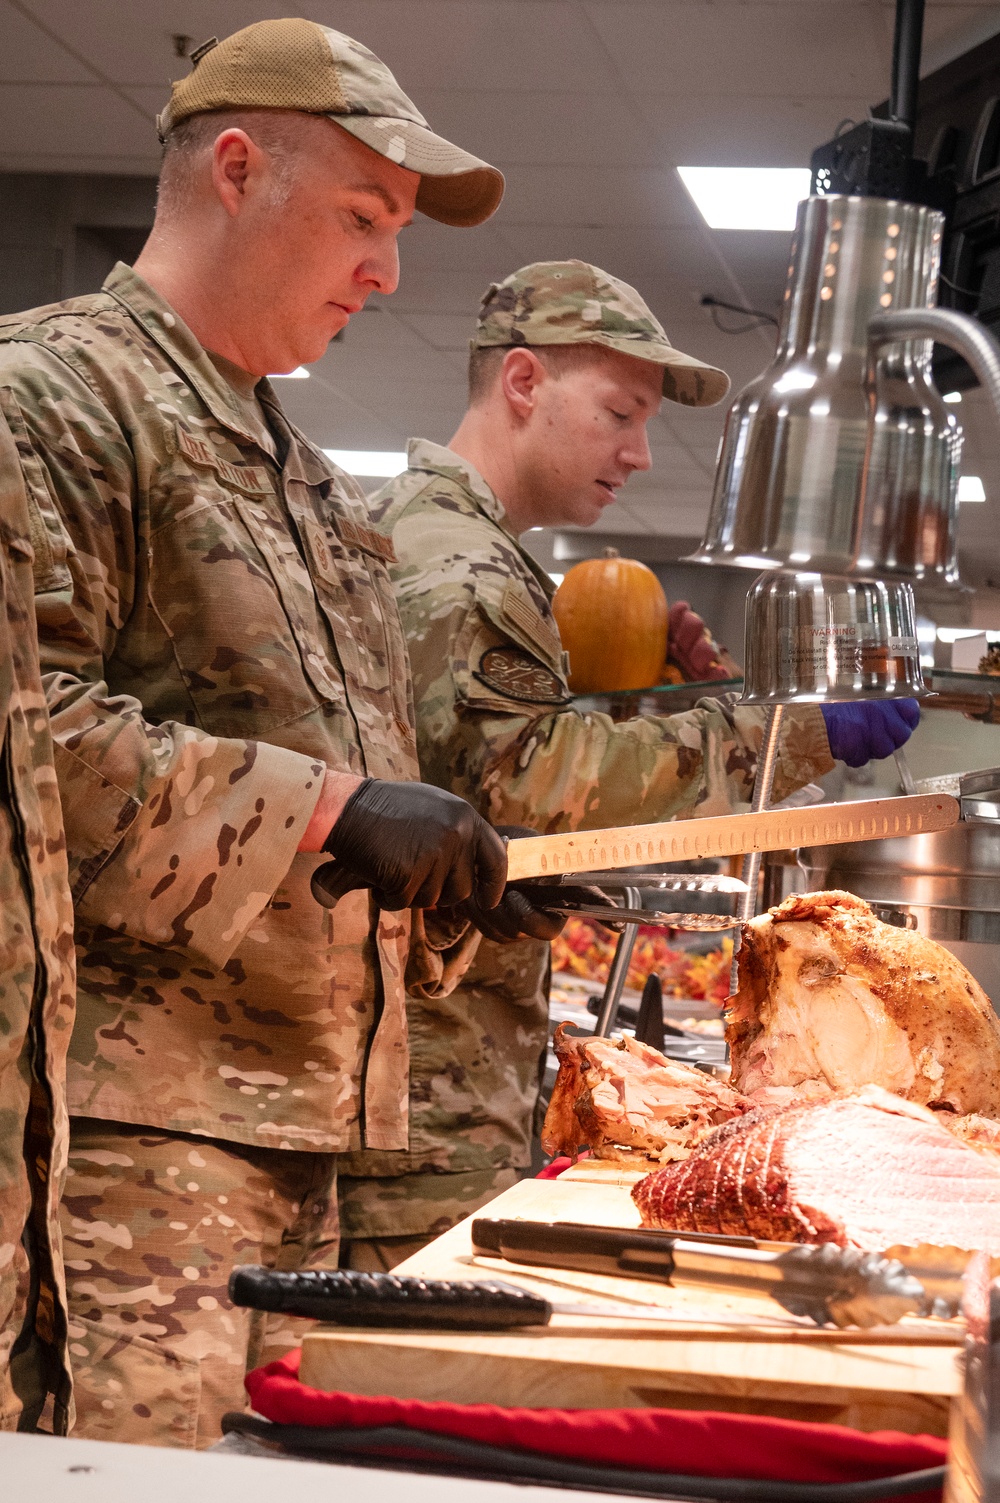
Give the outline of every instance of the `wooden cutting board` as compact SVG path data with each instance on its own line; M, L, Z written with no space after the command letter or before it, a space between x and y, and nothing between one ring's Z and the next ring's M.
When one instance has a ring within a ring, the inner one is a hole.
M873 1332L844 1332L754 1324L782 1312L768 1300L555 1270L522 1270L499 1261L474 1259L467 1220L399 1266L400 1273L452 1280L496 1276L565 1302L618 1299L657 1304L684 1321L668 1325L560 1315L548 1327L502 1333L356 1331L319 1326L303 1340L301 1379L314 1388L411 1398L540 1407L661 1407L757 1413L851 1425L862 1430L888 1429L946 1435L950 1397L959 1391L961 1328L956 1323L908 1321ZM640 1220L629 1193L636 1176L626 1170L615 1179L580 1166L574 1179L521 1181L476 1214L636 1226ZM745 1319L745 1330L712 1325L712 1317Z
M633 1169L608 1160L604 1160L594 1157L581 1158L568 1169L564 1171L554 1183L572 1183L577 1182L587 1184L605 1183L629 1189L649 1173L649 1169ZM477 1214L491 1214L490 1207ZM638 1218L633 1222L620 1224L638 1225Z

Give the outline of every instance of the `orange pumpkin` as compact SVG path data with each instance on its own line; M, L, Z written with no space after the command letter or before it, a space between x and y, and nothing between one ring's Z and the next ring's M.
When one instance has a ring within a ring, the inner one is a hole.
M654 573L639 561L621 558L615 548L606 548L603 557L582 561L567 572L554 597L553 608L564 647L570 658L569 688L578 693L597 693L645 688L657 683L667 653L668 607L664 591Z

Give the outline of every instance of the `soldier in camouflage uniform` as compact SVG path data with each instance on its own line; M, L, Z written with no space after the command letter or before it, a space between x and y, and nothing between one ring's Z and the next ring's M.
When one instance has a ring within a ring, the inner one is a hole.
M388 573L392 545L372 528L362 491L289 423L263 373L316 358L372 289L395 290L397 232L416 206L449 224L478 224L499 202L501 175L433 134L380 61L350 39L307 21L267 21L200 50L160 122L167 143L156 225L134 271L119 264L99 293L0 322L0 404L15 434L32 509L37 608L75 905L80 996L67 1073L72 1135L64 1212L78 1435L184 1446L211 1443L224 1410L242 1406L245 1367L294 1343L295 1329L231 1307L225 1281L237 1261L297 1267L337 1263L336 1153L349 1148L406 1146L407 1052L403 981L432 997L454 985L479 941L463 921L438 922L404 910L476 896L489 908L503 888L503 843L463 801L419 783L405 646ZM330 912L309 890L325 849L359 884Z
M392 574L412 660L421 775L472 800L492 820L553 832L724 813L751 795L764 712L710 699L688 713L613 723L605 714L582 714L570 704L566 662L551 606L554 585L517 539L530 525L590 524L632 470L651 464L644 428L661 397L694 407L718 402L729 387L726 375L675 349L635 289L582 262L529 265L487 291L472 344L471 406L449 449L423 440L410 441L407 470L377 494L372 506L396 551ZM359 1153L341 1165L340 1188L344 1259L357 1267L391 1266L511 1184L527 1168L547 1035L549 948L526 939L510 947L484 942L460 989L443 999L407 1001L412 1043L409 1153ZM775 801L833 767L824 717L816 707L787 712L774 786ZM674 625L699 644L702 623L689 612ZM595 450L590 433L611 431Z
M48 721L35 646L32 559L44 570L44 538L30 517L14 444L5 426L0 422L0 743L3 748L0 799L0 1430L31 1429L40 1419L48 1394L53 1395L52 1429L65 1433L70 1393L65 1300L57 1204L65 1176L68 1129L65 1099L65 1060L73 1022L75 973L66 852Z

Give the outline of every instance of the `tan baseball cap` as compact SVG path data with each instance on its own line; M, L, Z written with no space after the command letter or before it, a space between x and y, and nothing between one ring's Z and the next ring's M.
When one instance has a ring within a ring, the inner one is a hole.
M380 155L422 175L415 206L429 217L452 226L474 226L488 219L498 207L505 187L500 171L433 133L425 120L382 62L356 40L310 20L289 18L260 21L221 41L213 38L191 53L192 72L172 85L171 100L156 121L161 143L180 122L195 114L231 109L283 109L326 115Z
M634 288L601 270L581 261L531 263L488 289L482 302L472 348L561 345L584 343L604 346L664 367L663 396L686 406L710 406L722 400L731 385L726 373L674 348L664 329Z

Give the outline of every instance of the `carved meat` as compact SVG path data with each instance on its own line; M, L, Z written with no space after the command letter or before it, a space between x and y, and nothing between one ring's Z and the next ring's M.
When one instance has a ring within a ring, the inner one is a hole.
M632 1191L644 1225L664 1229L748 1235L768 1240L826 1242L873 1251L896 1245L930 1244L1000 1252L1000 1162L994 1154L979 1152L943 1128L935 1114L873 1086L854 1094L817 1103L751 1112L704 1138L683 1164L670 1165L644 1178Z
M942 1112L937 1119L955 1136L977 1151L994 1155L1000 1155L1000 1122L975 1114L958 1117Z
M1000 1117L1000 1023L979 984L947 950L925 937L879 922L866 902L842 891L795 895L745 927L739 957L739 988L729 1004L727 1036L731 1052L733 1085L758 1103L780 1104L850 1091L872 1082L911 1101L956 1113Z
M712 1128L747 1109L747 1102L728 1086L629 1037L616 1041L570 1036L565 1023L556 1030L554 1045L559 1063L559 1073L543 1126L542 1143L546 1153L575 1155L585 1145L598 1157L645 1167L684 1158L699 1139Z

